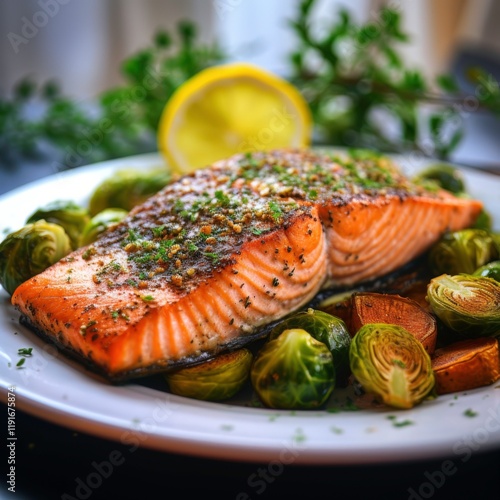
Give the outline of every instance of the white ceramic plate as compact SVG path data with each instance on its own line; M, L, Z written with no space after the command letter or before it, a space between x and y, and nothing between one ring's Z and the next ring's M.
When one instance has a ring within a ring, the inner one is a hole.
M371 410L329 412L325 411L278 411L246 406L237 402L231 405L196 401L174 396L154 386L136 382L120 386L112 386L57 352L19 324L18 313L10 306L7 294L2 290L0 294L0 374L3 401L7 400L7 387L15 386L17 408L53 422L76 430L119 441L132 449L139 445L155 449L212 458L304 464L354 464L448 457L466 461L473 452L489 450L500 447L500 383L465 393L440 397L410 410L401 411ZM84 203L95 186L115 170L127 167L147 168L162 164L159 156L152 154L111 161L62 173L25 186L0 197L0 231L20 228L29 214L44 203L57 199L71 199ZM474 171L464 171L471 195L484 200L487 210L496 215L497 231L500 221L500 178ZM33 355L27 358L23 368L15 368L19 358L18 349L33 347ZM411 171L421 167L421 163L402 158L402 162Z

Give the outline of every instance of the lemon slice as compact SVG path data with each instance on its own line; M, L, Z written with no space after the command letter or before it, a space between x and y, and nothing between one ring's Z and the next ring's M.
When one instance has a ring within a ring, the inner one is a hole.
M168 101L161 116L158 129L158 147L173 171L181 174L190 172L237 153L286 147L307 147L311 143L312 119L308 104L297 89L287 81L257 66L246 63L230 63L205 69L181 85Z

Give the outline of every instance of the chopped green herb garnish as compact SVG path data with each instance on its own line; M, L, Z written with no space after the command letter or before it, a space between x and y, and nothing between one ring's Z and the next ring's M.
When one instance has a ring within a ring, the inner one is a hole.
M32 354L33 348L29 347L31 348L22 348L18 349L18 355L27 356L31 356Z
M397 421L397 416L393 415L388 415L386 418L389 420L391 420L394 427L404 427L409 425L413 425L413 423L411 420L407 420Z
M476 417L478 414L478 413L469 408L470 409L465 410L463 414L464 416L472 418L472 417Z
M393 421L393 426L398 428L407 426L415 424L414 423L414 422L410 420L403 420L401 421Z
M218 254L211 252L203 252L203 256L204 255L210 258L212 261L217 262L220 258Z
M219 201L222 206L228 206L230 203L230 199L223 191L219 190L215 191L215 198Z
M274 201L270 201L268 204L271 214L275 221L277 221L283 216L283 212L280 206Z
M165 230L165 225L164 225L153 228L152 229L152 230L154 237L158 238L162 236Z

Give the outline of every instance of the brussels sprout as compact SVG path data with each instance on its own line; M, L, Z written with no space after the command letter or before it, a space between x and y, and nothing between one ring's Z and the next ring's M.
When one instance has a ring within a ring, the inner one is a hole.
M430 166L417 174L415 177L416 182L423 181L434 181L439 187L455 194L461 194L466 192L465 180L463 174L454 166L447 164L436 164Z
M109 178L105 180L93 191L89 203L89 212L93 216L107 208L119 208L129 211L135 206L141 203L164 187L171 179L170 173L164 168L155 169L146 171L131 169L127 169L119 171Z
M471 228L478 229L482 229L489 232L492 231L493 223L492 217L490 213L483 208L480 213L473 225L472 224Z
M87 209L80 206L72 201L60 200L51 202L35 211L26 221L27 224L35 222L42 219L47 222L57 224L64 228L70 239L72 249L77 249L80 245L80 237L83 229L90 219L90 216Z
M500 233L491 233L491 235L494 241L497 248L497 251L500 257Z
M431 270L434 276L442 274L449 274L453 275L462 273L471 274L479 267L491 261L495 260L499 257L498 248L492 235L487 231L479 229L465 229L445 234L430 250L429 255L429 262Z
M235 351L221 354L215 358L201 364L181 369L165 375L167 382L172 393L195 399L211 401L218 401L231 398L241 389L248 378L253 357L252 353L246 347Z
M382 402L390 406L406 409L411 408L433 393L435 380L430 357L420 342L402 326L382 323L367 323L361 327L353 338L350 349L350 358L351 370L355 378L362 386L366 392L372 394Z
M302 329L289 329L284 331L276 338L266 343L258 352L251 369L250 376L253 387L257 395L264 405L270 408L283 409L310 409L319 407L325 403L333 391L335 384L335 372L332 355L327 346L313 338L308 332Z
M121 221L129 213L125 210L117 208L109 208L100 212L91 218L83 229L80 242L82 246L95 242L101 234L109 227Z
M0 283L8 293L12 295L14 291L20 284L44 270L70 253L72 249L69 238L62 226L41 220L28 224L19 230L9 234L0 244Z
M434 278L430 281L427 292L427 299L435 315L448 327L463 337L500 336L500 283L492 278L462 274L452 276L445 274Z
M500 260L496 260L498 261L493 261L478 268L473 274L473 276L477 276L488 277L500 282Z
M293 314L277 324L271 331L269 336L270 340L277 338L283 331L294 328L298 328L306 330L313 337L326 345L332 354L336 377L337 386L340 380L347 382L347 377L350 372L349 365L349 348L351 341L351 337L344 321L339 318L322 311L310 308L306 311L303 311Z

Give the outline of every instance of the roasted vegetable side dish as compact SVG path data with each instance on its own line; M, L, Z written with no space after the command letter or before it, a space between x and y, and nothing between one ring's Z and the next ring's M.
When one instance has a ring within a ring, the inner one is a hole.
M432 279L428 288L427 297L434 313L447 326L459 336L469 338L485 336L500 336L500 283L492 278L462 274L452 276L445 274Z
M429 254L429 264L433 275L446 274L472 273L479 267L499 258L499 252L494 238L490 232L480 229L465 229L463 230L446 233L438 243L433 246Z
M324 311L309 308L306 310L294 313L277 324L271 331L269 335L270 340L277 338L283 331L294 328L300 328L305 330L313 337L326 345L332 354L336 375L336 385L345 385L350 372L349 365L349 347L351 342L351 338L345 322L343 320Z
M62 226L70 239L72 250L81 246L81 238L82 232L90 219L89 210L85 207L83 207L70 200L56 200L37 210L25 220L27 224L42 220Z
M122 170L116 173L111 177L103 181L93 192L89 202L89 210L92 217L107 208L119 208L129 211L134 207L141 203L164 187L171 179L171 175L167 169L161 168L144 171L130 168Z
M92 217L83 228L80 238L80 242L81 246L88 245L96 241L103 232L113 225L121 221L129 213L125 210L120 208L106 208Z
M469 339L456 342L437 350L432 360L432 365L436 380L436 394L445 394L472 389L490 384L500 379L499 344L496 339L489 337L481 337L476 339Z
M478 276L491 278L499 282L500 282L500 260L496 260L498 261L493 261L480 267L474 271L473 275Z
M418 303L413 300L395 293L389 295L375 292L354 292L346 302L346 320L350 333L353 337L363 325L373 323L382 323L395 324L404 328L416 338L424 347L429 354L433 354L436 344L438 331L435 317L426 310Z
M287 329L268 342L259 350L251 369L251 382L256 394L266 407L280 409L309 409L320 408L327 400L335 387L335 371L332 354L323 342L318 341L302 328Z
M466 183L463 175L457 168L450 164L442 163L438 163L430 166L424 169L415 176L416 180L421 182L430 181L436 183L436 185L446 190L455 194L461 194L466 193Z
M37 220L10 234L0 243L0 283L10 295L22 283L31 278L69 254L72 250L70 240L62 226L42 220Z
M204 363L165 374L171 393L191 398L212 401L220 401L229 399L239 392L249 377L253 356L250 350L245 348L222 354L211 360Z
M431 364L431 358L419 341L403 327L384 323L364 324L353 338L350 351L350 362L352 373L366 391L390 406L406 409L414 407L432 394L435 383L434 373Z

